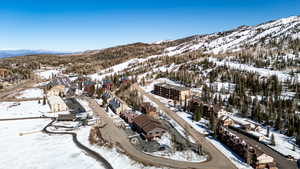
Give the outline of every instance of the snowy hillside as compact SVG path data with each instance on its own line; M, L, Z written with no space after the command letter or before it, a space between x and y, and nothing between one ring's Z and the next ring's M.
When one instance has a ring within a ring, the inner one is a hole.
M261 45L270 43L273 40L291 39L295 39L300 37L300 16L294 16L290 17L277 20L264 23L259 25L253 26L241 26L236 29L223 32L221 32L205 35L201 35L193 36L183 43L165 49L165 54L174 53L179 53L201 49L209 53L213 52L214 54L221 53L238 50L242 47L244 47L247 45Z

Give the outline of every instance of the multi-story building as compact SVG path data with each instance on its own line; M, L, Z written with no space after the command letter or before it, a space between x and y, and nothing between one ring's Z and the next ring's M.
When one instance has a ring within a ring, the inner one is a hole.
M277 169L276 164L273 157L269 156L259 149L259 147L253 146L246 140L244 140L232 133L226 128L222 127L218 127L218 137L220 140L222 142L232 149L233 151L245 160L247 164L251 165L253 168L258 169Z
M52 112L59 112L68 110L68 108L64 101L63 101L61 97L57 96L52 96L48 97L48 103L50 108Z
M183 101L189 97L190 95L190 89L186 87L182 87L169 84L165 83L159 83L154 85L154 94L170 99L178 101Z

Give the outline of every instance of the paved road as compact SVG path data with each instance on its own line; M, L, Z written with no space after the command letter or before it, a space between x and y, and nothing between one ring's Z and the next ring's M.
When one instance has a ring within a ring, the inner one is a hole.
M273 150L269 147L255 140L240 133L231 129L228 129L228 130L252 145L257 147L262 150L262 151L268 155L272 156L276 162L279 169L296 169L298 168L296 162L291 161L286 159L286 158L275 151Z
M204 164L202 165L208 168L215 169L236 169L237 167L221 152L205 138L205 136L193 128L184 120L174 112L172 111L162 103L161 103L159 99L156 98L152 95L146 92L140 87L139 88L138 84L134 84L133 87L139 91L139 92L147 97L158 105L160 109L166 113L180 125L195 139L198 144L201 144L204 149L210 156L210 160ZM201 165L199 165L200 167L201 169Z
M53 120L47 125L43 128L43 132L50 134L65 135L71 135L72 137L72 139L76 146L84 151L90 156L97 160L97 161L101 162L102 166L103 166L107 169L113 169L113 168L109 162L103 157L98 153L92 150L85 146L81 143L79 142L77 138L77 134L73 132L57 132L49 131L47 128L51 126L56 120L54 117Z
M124 130L118 128L114 125L112 120L107 114L104 109L99 106L94 100L88 99L90 106L93 110L93 112L97 114L103 122L106 124L105 127L101 128L102 137L109 140L115 144L119 145L125 152L128 156L135 160L144 164L145 165L149 165L161 167L166 167L186 169L237 169L231 163L227 164L227 162L222 160L228 160L221 157L224 157L220 155L220 159L210 160L202 162L190 162L180 161L159 157L153 156L142 152L138 150L129 142L128 137ZM214 157L218 158L218 154Z

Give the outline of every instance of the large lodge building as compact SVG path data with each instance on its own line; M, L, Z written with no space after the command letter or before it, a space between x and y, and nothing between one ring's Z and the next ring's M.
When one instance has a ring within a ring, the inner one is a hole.
M182 87L169 84L165 83L159 83L154 85L154 94L170 99L178 101L183 101L190 96L190 92L189 88L185 87Z

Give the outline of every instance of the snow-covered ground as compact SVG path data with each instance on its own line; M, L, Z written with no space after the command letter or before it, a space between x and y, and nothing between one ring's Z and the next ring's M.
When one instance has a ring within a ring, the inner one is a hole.
M52 69L50 70L36 70L35 73L41 77L43 79L50 79L53 75L57 75L61 73L61 70L59 69Z
M284 81L288 80L291 78L289 74L288 74L289 72L273 70L271 70L263 68L259 68L245 64L242 64L229 61L224 60L220 61L219 61L215 58L209 58L209 60L215 63L216 63L217 66L226 66L233 69L241 70L251 72L255 72L259 74L264 77L269 77L273 75L275 75L277 76L279 80Z
M159 151L151 153L146 153L152 155L161 157L168 158L181 161L198 162L202 162L208 159L207 158L206 156L201 156L190 150L186 151L172 151L172 146L173 147L170 134L166 133L161 137L161 138L156 140L161 146L165 146L171 148L171 149L167 149L163 151Z
M43 97L43 93L44 93L42 89L36 88L30 88L32 89L27 89L23 91L22 91L18 94L17 94L16 98L41 98Z
M39 132L51 121L48 119L40 119L36 120L4 121L0 123L0 134L1 142L0 147L1 151L0 160L0 168L6 168L17 169L21 168L48 169L92 169L96 168L103 169L105 168L96 160L88 156L75 145L72 140L72 137L68 135L49 135ZM115 148L111 149L103 147L95 146L89 144L88 139L89 132L91 127L82 127L73 131L78 133L79 140L85 145L91 148L99 153L112 164L114 168L131 169L160 169L155 167L146 167L132 160L125 155L118 152ZM17 106L11 106L15 103L2 102L0 105L1 111L0 118L15 117L24 117L40 115L44 112L49 112L49 106L40 104L35 101L29 101L27 102L21 102L21 104ZM60 122L53 125L62 125L71 127L75 127L79 124L75 122ZM63 131L67 129L58 129L58 131Z
M209 122L206 120L202 118L201 120L197 122L198 121L193 121L192 119L192 115L189 114L181 111L177 111L176 113L183 119L187 122L199 132L202 134L207 134L209 133L209 129L208 126Z
M0 118L6 118L31 117L35 116L33 117L44 115L51 116L55 115L53 113L49 113L50 111L48 104L44 105L42 103L38 104L38 101L26 101L22 102L0 102Z
M99 163L92 158L88 156L75 146L75 145L72 141L72 137L68 135L49 135L39 132L44 126L50 122L50 120L25 120L21 121L16 121L0 122L0 134L1 142L0 147L1 151L0 160L0 168L3 169L9 168L12 169L18 169L22 168L27 169L93 169L95 168L104 169ZM23 133L25 135L20 136L19 133ZM36 132L34 133L28 133L30 132Z

